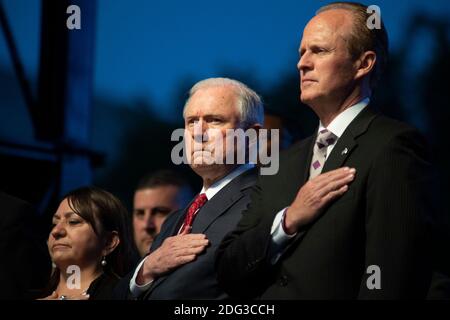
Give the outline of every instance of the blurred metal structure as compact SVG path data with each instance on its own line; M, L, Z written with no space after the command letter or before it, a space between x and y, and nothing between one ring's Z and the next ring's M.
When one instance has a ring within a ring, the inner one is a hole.
M0 1L0 21L13 64L32 123L35 141L31 144L25 144L15 140L0 140L0 189L36 204L42 212L69 190L92 183L92 168L102 163L103 159L102 155L90 149L92 84L95 35L96 0L42 0L39 74L37 97L33 97L14 39L3 5ZM80 7L81 29L70 30L65 24L70 15L66 10L71 4Z

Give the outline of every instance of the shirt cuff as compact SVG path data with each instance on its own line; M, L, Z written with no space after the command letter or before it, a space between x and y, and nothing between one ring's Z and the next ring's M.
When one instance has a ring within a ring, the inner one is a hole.
M297 233L291 235L286 233L283 226L285 217L285 214L288 207L287 207L278 212L272 225L271 234L272 241L271 241L269 249L269 256L271 257L270 261L272 265L275 265L280 258L284 252L290 240L295 237Z
M297 233L292 234L287 234L284 228L284 221L286 212L288 207L287 207L278 212L277 214L272 225L271 232L273 242L277 245L282 245L289 241L290 239L295 237Z
M138 297L147 290L148 290L153 282L153 279L149 282L142 285L138 285L136 282L136 279L139 272L146 260L148 256L147 256L140 262L135 271L132 278L131 278L129 286L130 291L133 297L137 298Z

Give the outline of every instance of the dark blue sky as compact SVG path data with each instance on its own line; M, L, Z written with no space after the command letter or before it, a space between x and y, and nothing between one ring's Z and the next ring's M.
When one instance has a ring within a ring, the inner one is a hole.
M261 88L269 88L277 83L278 79L287 73L295 71L297 49L303 27L319 6L331 1L259 0L230 0L224 1L190 0L98 0L95 65L95 95L108 97L118 102L145 99L157 107L161 117L169 119L173 113L173 103L183 103L172 99L178 88L180 80L189 77L196 81L204 78L221 75L220 71L226 69L241 70L245 73L252 74ZM40 0L2 0L6 9L28 77L35 79L37 71L39 36ZM450 2L446 0L397 0L364 2L378 5L390 35L393 50L401 44L404 29L411 14L417 10L439 16L450 17ZM430 52L426 39L427 34L423 34L413 49L411 65L420 66ZM3 37L0 37L0 68L13 70Z

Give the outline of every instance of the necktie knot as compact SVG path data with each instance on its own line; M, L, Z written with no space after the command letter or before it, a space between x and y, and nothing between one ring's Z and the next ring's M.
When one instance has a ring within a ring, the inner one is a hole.
M206 194L202 193L198 194L189 207L182 226L180 233L184 232L186 229L191 227L195 216L198 210L206 203L208 199L207 200Z
M206 203L207 199L206 194L204 193L200 193L202 194L198 194L194 200L193 203L190 208L193 207L197 207L198 209L200 208Z
M336 141L337 136L330 131L326 129L324 129L319 132L316 142L318 148L321 149L322 149L329 146L330 145L334 144Z

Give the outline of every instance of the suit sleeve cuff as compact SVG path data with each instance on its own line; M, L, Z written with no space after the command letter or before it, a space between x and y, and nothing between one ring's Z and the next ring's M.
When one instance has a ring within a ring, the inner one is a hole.
M147 290L148 290L153 282L153 280L149 282L142 285L137 284L136 281L137 276L140 270L145 262L147 257L145 257L139 264L136 269L130 281L129 288L131 293L133 297L137 298L138 297Z
M284 222L286 213L288 207L287 207L278 212L277 214L272 225L271 233L273 242L278 245L282 245L284 244L297 235L297 233L292 234L292 235L287 233L284 226Z
M276 264L284 252L290 240L295 237L297 233L291 235L286 233L284 229L284 220L287 207L278 212L272 225L271 234L271 240L269 250L270 261L272 265Z

